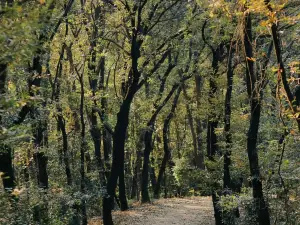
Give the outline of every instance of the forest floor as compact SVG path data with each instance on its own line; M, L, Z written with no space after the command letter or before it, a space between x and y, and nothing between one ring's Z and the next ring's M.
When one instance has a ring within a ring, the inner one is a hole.
M178 198L162 199L156 200L149 204L144 204L134 203L130 209L130 210L124 212L118 211L113 211L113 218L116 225L213 225L214 221L212 201L210 197L194 197L190 198ZM89 225L101 225L102 223L101 218L93 218L89 223Z

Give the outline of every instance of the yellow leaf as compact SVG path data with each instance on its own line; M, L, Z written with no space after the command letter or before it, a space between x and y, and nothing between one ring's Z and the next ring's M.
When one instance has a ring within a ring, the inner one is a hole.
M46 0L40 0L40 4L43 4L41 5L45 4Z
M247 60L255 62L257 60L255 58L251 57L246 57Z

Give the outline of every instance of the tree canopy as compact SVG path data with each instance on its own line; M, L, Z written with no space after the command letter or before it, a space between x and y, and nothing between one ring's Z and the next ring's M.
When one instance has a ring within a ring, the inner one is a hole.
M133 202L150 203L153 199L189 196L211 196L216 225L243 224L247 225L300 224L300 191L299 178L300 152L300 0L187 0L38 0L0 0L0 173L2 180L0 187L0 224L78 224L87 225L94 217L101 217L104 225L114 225L112 211L127 211Z

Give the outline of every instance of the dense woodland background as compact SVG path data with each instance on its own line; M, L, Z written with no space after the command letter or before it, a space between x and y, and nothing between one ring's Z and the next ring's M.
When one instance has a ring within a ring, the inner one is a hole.
M0 224L87 224L92 217L102 217L105 225L112 225L112 210L126 210L133 201L148 202L161 197L177 197L197 195L212 196L216 224L260 225L281 224L300 225L300 22L300 1L286 0L102 0L18 0L0 0L0 171L2 178L0 196Z

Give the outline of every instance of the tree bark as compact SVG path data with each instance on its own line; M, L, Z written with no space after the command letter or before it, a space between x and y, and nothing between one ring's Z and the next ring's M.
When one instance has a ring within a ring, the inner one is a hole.
M232 137L230 128L231 122L231 100L233 85L233 67L232 63L233 57L233 52L232 45L227 48L229 53L228 57L227 72L227 87L225 101L225 107L224 124L225 124L224 128L226 145L226 149L224 155L224 165L223 184L223 188L226 189L231 189L231 183L230 170L231 160L230 155L231 157L231 151Z
M83 74L79 74L76 68L76 72L78 76L80 84L80 113L81 133L81 137L80 156L80 173L81 177L80 182L80 190L82 194L81 205L81 221L82 225L87 225L86 202L85 204L85 201L84 196L86 191L85 178L85 155L87 144L85 138L86 140L85 134L85 130L84 111L84 93L85 95L84 87L84 83Z
M56 97L55 98L55 99L57 106L57 119L59 131L61 132L63 144L62 155L63 153L63 159L65 166L65 171L67 179L67 184L70 185L72 184L72 177L69 160L68 142L68 138L66 130L65 121L63 114L61 105L59 101L60 97L60 86L62 71L62 65L61 60L62 60L65 48L65 45L63 45L60 55L59 61L57 66L56 73L53 85L53 91L52 98Z
M107 187L107 193L105 197L104 195L103 202L103 221L105 225L113 225L111 211L112 209L113 199L118 178L121 173L124 173L124 151L126 135L126 131L128 126L129 120L129 115L130 107L133 97L133 93L129 95L124 100L117 115L117 123L115 127L113 139L113 158L110 176L108 180Z
M247 148L248 156L250 167L250 171L252 182L253 195L257 217L257 223L260 225L270 225L270 220L269 209L264 199L262 183L260 176L260 171L258 159L257 146L257 138L260 120L261 108L261 97L260 88L258 87L256 74L255 76L254 72L254 68L252 44L252 28L251 15L247 14L245 21L244 36L244 44L246 56L247 68L246 70L248 94L250 99L251 113L250 120L250 124L247 137Z
M139 185L141 180L141 176L142 158L142 150L144 147L145 136L145 132L142 128L138 133L138 141L136 145L136 159L134 169L133 181L132 187L131 198L137 197L137 200L139 200L139 194L140 196L139 189Z
M197 163L198 167L203 170L205 169L204 158L204 153L202 147L202 133L203 131L202 126L202 122L198 116L196 116L196 129L197 147L198 154ZM200 102L201 92L202 80L200 75L195 75L195 82L196 96L197 110L201 109L200 108Z
M155 185L154 196L155 198L159 198L160 191L160 187L162 182L163 176L165 173L166 168L167 164L171 157L171 152L169 146L169 131L170 123L174 115L177 105L178 101L182 88L183 87L179 87L175 96L173 102L170 113L169 113L164 122L163 131L163 138L164 154L162 162L160 168L156 186Z
M1 143L0 146L0 172L2 172L2 180L4 189L10 191L15 187L15 181L13 168L12 161L11 149L10 147L6 145ZM2 95L5 95L6 91L5 87L7 75L7 64L0 64L0 97L2 97ZM1 113L0 116L0 125L4 124L3 123ZM0 104L0 109L3 109L2 104ZM3 99L5 98L0 98Z
M175 84L172 88L171 90L161 104L157 107L155 111L152 115L150 120L148 121L147 125L147 129L145 133L145 142L144 159L143 163L142 180L142 201L143 203L150 202L149 191L148 189L149 171L150 154L153 148L152 138L154 130L156 119L159 113L169 100L177 88L178 88L179 84Z

